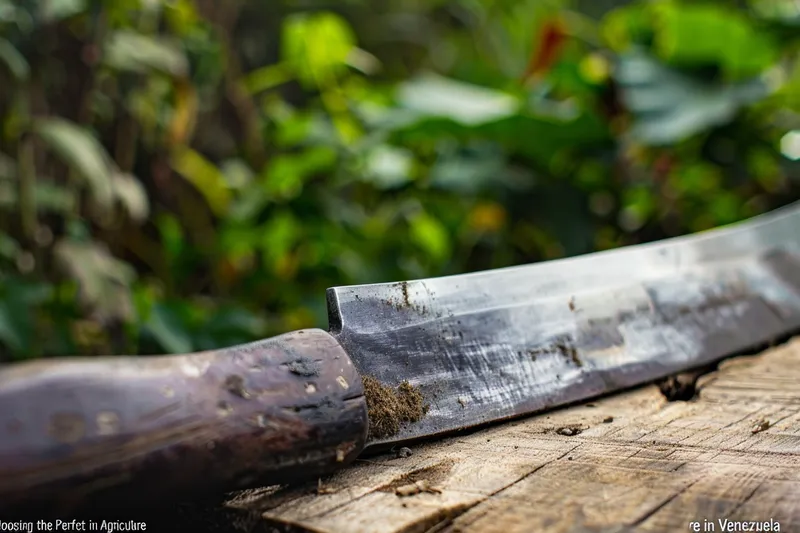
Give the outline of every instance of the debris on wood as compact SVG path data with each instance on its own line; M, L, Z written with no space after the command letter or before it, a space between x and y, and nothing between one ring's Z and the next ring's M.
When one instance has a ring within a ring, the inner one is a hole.
M697 383L700 377L716 370L717 364L696 369L686 372L679 373L662 379L656 382L661 392L668 401L690 401L695 399L697 395Z
M339 490L329 486L323 485L321 477L320 479L319 477L318 482L317 490L316 491L318 495L333 494Z
M560 427L556 429L556 433L563 436L574 436L579 434L584 430L578 426L566 426L564 427Z
M424 402L424 398L417 388L404 381L395 389L385 385L372 376L363 376L363 382L369 417L369 439L380 439L396 435L400 430L402 424L417 422L427 413L428 407Z
M762 419L752 428L751 433L756 434L766 430L771 427L771 422L766 419Z
M395 494L399 497L407 497L422 493L441 494L441 490L430 485L430 483L426 480L420 480L411 484L400 486L395 489Z
M407 447L401 447L396 453L397 458L405 458L409 457L414 454L413 453L411 449Z

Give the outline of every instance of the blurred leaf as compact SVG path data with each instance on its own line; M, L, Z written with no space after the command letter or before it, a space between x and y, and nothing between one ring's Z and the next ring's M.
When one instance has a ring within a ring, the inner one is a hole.
M766 84L760 78L734 84L708 83L671 69L649 56L639 51L633 51L620 57L616 69L615 78L621 89L621 98L627 108L636 117L630 136L644 143L657 145L673 143L710 128L731 122L742 106L765 97L769 93Z
M270 65L256 69L246 75L243 81L245 89L251 94L255 94L272 89L293 79L293 75L290 69L284 64L277 64L275 65Z
M39 13L44 22L48 22L60 20L85 12L88 6L86 0L44 0L39 3Z
M149 315L143 325L146 330L161 346L167 353L178 354L183 354L192 352L194 348L191 338L191 333L186 327L184 322L176 311L171 307L157 302L152 308Z
M0 257L1 257L7 260L12 260L16 257L20 250L19 243L12 237L4 233L0 232Z
M380 189L391 189L407 183L411 178L414 162L413 153L404 149L387 145L380 145L369 153L367 157L365 173L364 177Z
M191 137L194 131L199 107L198 97L195 89L187 80L179 80L175 85L173 108L168 135L170 144L174 145L186 143Z
M312 87L326 85L346 67L348 56L356 45L356 39L348 23L338 15L330 12L293 14L283 22L282 44L284 60L294 68L302 82L307 86Z
M217 349L245 343L262 336L265 324L262 318L242 308L225 306L211 313L197 334L196 349L205 350Z
M63 215L74 212L77 204L75 194L71 190L58 185L44 181L35 182L34 189L34 194L36 209L41 214L47 213ZM0 208L6 208L13 209L18 206L18 184L16 180L12 181L4 181L0 180Z
M265 261L274 268L281 262L295 245L300 235L300 228L299 224L293 215L288 210L275 215L263 228L262 239L261 245Z
M52 297L51 287L43 283L37 282L31 282L18 278L10 277L0 277L0 342L9 347L15 357L22 358L33 357L40 354L31 353L35 337L36 325L35 314L43 304Z
M252 183L255 175L252 169L243 159L229 159L222 162L220 166L221 171L225 177L230 188L237 190L242 189Z
M27 338L33 329L30 321L26 320L24 314L19 312L10 302L0 301L0 341L11 349L12 352L19 353L24 352L27 345Z
M79 241L66 238L58 241L54 248L54 256L59 267L72 279L78 282L81 303L86 306L97 320L103 323L116 320L126 322L132 318L133 313L130 286L135 277L135 271L127 264L111 255L109 251L103 244L91 241Z
M335 163L337 159L337 153L327 146L313 146L301 152L288 154L281 154L273 158L266 170L264 190L274 199L285 200L293 198L299 195L306 180L317 173L330 169Z
M188 147L179 147L173 152L171 160L173 168L197 188L202 195L213 212L218 216L223 216L228 210L232 197L226 178L218 168L199 153Z
M26 59L9 41L0 37L0 59L7 67L9 71L16 80L20 82L27 81L30 73L30 68Z
M158 230L162 247L170 262L174 261L180 256L186 245L185 235L179 222L173 215L163 214L155 220Z
M777 53L769 34L754 28L745 16L729 7L707 3L693 3L661 0L650 4L654 14L655 38L655 48L660 58L673 65L692 66L719 65L730 79L739 80L757 75L774 63Z
M636 3L630 3L609 12L602 21L601 32L603 38L610 48L617 52L623 52L635 45L648 45L653 37L653 32L650 15L646 4Z
M749 3L757 15L767 20L778 21L791 26L800 26L800 7L795 0L750 0Z
M112 175L112 183L116 197L121 203L132 220L136 222L143 222L147 217L149 213L149 203L146 191L139 180L134 176L126 173L116 172Z
M141 34L128 30L118 30L109 36L103 56L105 63L110 67L115 69L143 73L154 71L163 73L176 78L183 78L187 76L189 71L189 65L184 53L178 43L166 38Z
M469 195L474 195L494 185L514 186L509 181L509 172L506 159L500 147L487 143L465 147L454 146L450 143L441 143L435 163L430 167L429 181L432 186L446 190Z
M44 118L38 120L34 125L34 130L43 141L69 166L88 184L90 193L101 208L109 208L112 204L113 193L111 181L112 165L110 158L104 148L88 130L72 122L58 118Z
M428 254L436 261L442 261L448 258L450 253L450 247L449 234L442 224L437 219L426 213L420 212L410 219L410 237L412 241Z
M473 125L493 121L513 115L520 109L520 102L511 95L441 77L433 74L427 74L399 85L397 99L400 106L407 110L422 116L447 118L465 125Z

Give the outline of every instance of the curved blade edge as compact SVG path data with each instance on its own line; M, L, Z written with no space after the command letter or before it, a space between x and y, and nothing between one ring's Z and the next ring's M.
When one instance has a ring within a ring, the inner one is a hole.
M432 436L547 409L656 380L662 377L713 362L800 329L800 203L745 222L699 234L532 265L423 280L332 288L327 291L331 330L362 373L393 387L406 380L421 392L429 408L422 420L404 425L393 437L372 440L373 445Z

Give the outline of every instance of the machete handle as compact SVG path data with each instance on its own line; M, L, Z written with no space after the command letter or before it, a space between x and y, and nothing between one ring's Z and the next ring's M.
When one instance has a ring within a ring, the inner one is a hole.
M239 489L304 480L328 473L354 459L365 445L368 421L362 381L343 348L329 333L311 328L228 349L173 356L69 358L44 360L8 365L0 369L0 516L35 508L34 516L41 517L45 510L62 517L89 509L150 508Z

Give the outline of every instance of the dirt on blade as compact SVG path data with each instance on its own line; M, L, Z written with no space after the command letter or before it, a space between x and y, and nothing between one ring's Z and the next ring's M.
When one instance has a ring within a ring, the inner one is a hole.
M405 380L396 389L385 385L375 378L370 376L363 376L363 382L369 417L369 439L383 439L397 434L403 424L417 422L427 413L428 406L424 404L424 399L420 391Z

